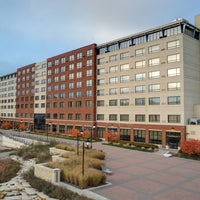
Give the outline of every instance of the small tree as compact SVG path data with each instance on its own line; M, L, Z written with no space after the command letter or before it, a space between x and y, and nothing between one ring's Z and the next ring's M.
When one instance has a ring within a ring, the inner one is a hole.
M12 127L12 125L8 122L3 122L1 126L3 129L11 129Z
M106 132L104 135L105 139L108 141L118 140L117 134L112 132Z
M80 135L80 131L77 129L74 128L69 131L69 135L73 136L74 137L78 137L76 136Z
M26 128L24 123L20 123L18 126L18 130L20 131L24 131Z
M83 135L84 138L90 138L91 134L92 133L88 130L84 130Z

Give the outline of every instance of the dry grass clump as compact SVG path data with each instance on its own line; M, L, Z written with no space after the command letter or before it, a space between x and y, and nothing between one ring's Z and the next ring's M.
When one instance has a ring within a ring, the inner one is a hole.
M78 156L74 154L67 154L67 155L69 159L65 161L61 162L50 162L45 165L48 167L53 168L57 168L61 169L61 177L62 181L75 185L83 189L84 188L96 186L100 185L105 183L106 179L106 175L102 172L99 170L101 170L101 166L105 164L105 161L94 158L91 157L92 153L90 151L89 153L90 155L86 154L88 153L86 150L85 154L84 169L84 175L83 177L82 170L82 156Z
M54 146L56 147L54 148L56 148L68 151L76 151L76 148L73 146L65 144L58 144Z
M87 156L89 157L98 159L103 160L105 159L105 153L102 151L94 149L90 150L85 151L87 152Z

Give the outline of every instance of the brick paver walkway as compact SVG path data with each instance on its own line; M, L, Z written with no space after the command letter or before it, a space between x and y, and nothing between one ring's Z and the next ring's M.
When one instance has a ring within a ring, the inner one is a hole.
M113 200L190 200L200 200L200 161L197 161L179 158L174 157L166 158L161 155L153 153L148 153L124 149L98 144L94 144L93 146L106 152L107 162L106 162L108 167L115 173L107 178L108 182L112 183L112 185L92 190L94 192L107 198Z

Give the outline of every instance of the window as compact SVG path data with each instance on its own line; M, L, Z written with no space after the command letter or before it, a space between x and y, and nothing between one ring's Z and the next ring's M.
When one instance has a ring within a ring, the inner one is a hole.
M68 98L73 98L73 92L69 92L68 94Z
M87 70L86 73L87 78L88 76L92 76L92 70Z
M69 57L69 61L74 61L74 55L70 55Z
M58 102L54 102L53 104L53 108L57 108L58 106Z
M149 59L149 66L155 66L160 64L160 58L152 58L154 59Z
M55 65L59 65L59 60L55 60Z
M59 68L55 68L54 71L55 74L58 74L59 72Z
M173 54L175 55L171 55L167 56L167 62L170 63L176 62L180 61L180 54Z
M129 99L120 99L120 106L129 106Z
M160 105L160 97L150 97L149 100L149 105Z
M120 56L120 60L122 60L128 58L129 58L129 52L123 52L125 53L121 53Z
M137 129L139 130L134 130L134 141L137 142L143 142L144 144L145 140L145 130L141 130Z
M90 56L92 56L93 52L93 50L91 49L89 51L88 49L86 53L88 58L89 55Z
M104 63L105 61L105 59L103 58L101 58L97 60L97 64L99 65Z
M141 86L136 86L135 89L135 93L144 93L145 91L145 85L139 85Z
M77 78L82 78L82 72L77 72L76 75Z
M70 88L68 89L73 89L74 87L74 83L69 83L68 87Z
M68 120L73 120L73 114L69 113L68 116Z
M104 100L98 100L97 103L98 108L99 107L104 106Z
M69 66L69 70L74 70L74 64L70 64Z
M86 86L92 86L92 80L86 80Z
M180 104L180 96L169 96L168 99L168 105L175 105Z
M82 97L82 91L77 91L76 94L77 99L78 98Z
M122 83L129 82L129 76L127 75L123 75L125 76L120 76L120 82Z
M65 84L61 84L60 87L61 90L65 90Z
M145 115L143 114L136 114L135 117L135 121L138 122L145 122Z
M149 122L160 122L160 115L149 115Z
M61 75L60 79L61 81L65 81L65 75Z
M129 121L129 115L127 114L120 114L120 121Z
M61 57L61 62L62 64L66 62L66 58L64 56L62 59Z
M85 120L91 120L92 119L92 115L90 114L86 114L85 116Z
M136 74L135 77L135 81L138 81L145 80L145 73L138 73L140 74Z
M145 54L145 48L140 48L142 49L136 49L135 52L135 56L141 56Z
M109 68L109 72L112 73L117 72L118 68L118 66L113 66Z
M65 133L65 125L59 125L59 132L61 133ZM64 119L64 114L60 114L60 119Z
M180 123L180 115L168 115L168 123Z
M168 69L167 73L168 75L168 77L175 76L180 76L180 68L175 68L171 69Z
M69 80L74 79L74 73L70 73L72 74L69 74Z
M159 92L160 90L160 84L153 84L149 85L149 92Z
M58 118L58 114L56 113L54 114L53 115L53 119L57 119Z
M81 107L82 102L80 101L76 101L76 107L79 108Z
M60 98L63 99L65 98L65 93L60 93Z
M77 59L81 59L82 57L82 53L80 52L81 53L77 53Z
M160 131L155 130L151 130L150 129L149 134L150 143L157 144L162 144L162 132Z
M145 67L145 61L143 60L141 61L139 61L135 62L135 68L141 68Z
M149 79L155 79L160 77L160 71L152 71L154 72L150 72L148 73Z
M173 40L175 41L171 41L167 43L167 49L172 49L180 47L180 41L178 40Z
M104 118L104 114L97 114L97 120L102 120L103 122Z
M120 66L120 70L123 71L129 70L129 64L124 64Z
M58 89L58 85L54 85L54 91L57 91Z
M63 66L61 68L61 72L65 72L66 68L67 67Z
M118 78L116 77L111 77L110 79L109 77L109 82L110 84L114 84L118 82Z
M111 99L113 100L109 100L109 106L117 106L117 99Z
M55 77L54 78L54 82L58 82L59 81L59 77L57 76Z
M76 83L76 87L78 88L82 87L82 82L81 81Z
M60 108L64 108L65 107L65 103L64 102L60 102Z
M97 70L97 75L100 75L105 73L105 69L103 68Z
M92 66L92 59L88 60L86 62L86 66Z
M153 45L155 46L150 46L148 49L149 53L154 53L159 51L160 47L159 45Z
M117 88L110 88L109 91L109 95L116 95L117 93Z
M117 55L111 55L109 58L109 60L110 62L118 60L117 59Z
M86 90L86 95L87 97L92 96L92 90Z
M68 103L68 108L72 108L73 107L73 103L74 102L70 101Z
M145 105L145 98L136 98L135 101L135 105L138 106Z
M97 81L97 85L101 85L105 84L105 80L103 79L98 79Z
M127 87L122 87L124 88L120 88L120 94L128 94L129 92L129 88Z
M117 121L117 114L109 114L109 121Z
M81 120L81 114L77 113L76 116L76 120Z
M180 82L176 82L172 83L168 83L168 91L173 91L180 90Z
M104 89L99 89L101 90L97 90L97 96L104 96Z
M86 106L87 107L92 107L92 100L86 100L86 104L85 102Z

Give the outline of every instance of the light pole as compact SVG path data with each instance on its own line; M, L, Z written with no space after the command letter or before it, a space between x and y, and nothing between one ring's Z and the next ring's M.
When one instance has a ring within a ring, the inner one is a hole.
M84 148L84 143L83 141L83 145L82 156L82 174L84 177L84 150L85 146Z
M48 123L47 132L47 143L48 141L48 134L51 124L51 122Z
M94 134L93 133L95 128L94 124L91 131L91 149L92 147L92 139Z
M77 133L77 155L79 155L79 133Z

